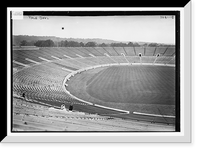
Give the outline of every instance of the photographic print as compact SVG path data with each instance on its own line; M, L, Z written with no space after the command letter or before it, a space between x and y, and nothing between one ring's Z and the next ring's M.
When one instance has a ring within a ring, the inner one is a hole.
M81 17L70 12L68 16L66 12L60 15L55 12L45 12L46 14L35 12L24 12L23 19L13 20L12 25L12 52L13 76L12 131L37 131L96 132L113 132L168 131L176 131L176 108L177 104L176 95L176 68L176 48L176 23L177 17L175 13L171 12L172 15L138 14L119 15L115 12L111 15L104 13L92 12L88 15L80 12Z

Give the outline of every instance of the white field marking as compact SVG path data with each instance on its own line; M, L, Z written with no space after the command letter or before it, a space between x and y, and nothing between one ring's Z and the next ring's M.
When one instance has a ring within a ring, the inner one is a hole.
M116 63L119 63L113 59L106 53L103 54L108 57L113 61Z
M91 56L96 58L96 56L92 54L88 54Z
M45 61L50 62L51 62L51 61L42 57L37 57Z
M121 55L123 55L128 64L129 63L130 63L127 59L124 53L121 53Z
M156 57L153 63L154 65L158 57Z
M85 58L84 57L78 54L75 55L79 57L81 58Z
M75 99L81 102L91 105L94 105L90 102L88 102L86 101L81 99L74 96L68 91L67 91L70 96Z
M163 115L152 114L144 113L137 112L133 112L133 114L144 115L153 116L160 117L164 117L175 118L175 116Z
M104 106L96 104L94 104L94 106L106 109L117 111L124 112L128 114L131 113L129 111L118 109Z
M32 62L36 64L40 64L40 63L28 58L25 58L25 60Z
M29 65L25 64L22 63L17 61L13 60L13 62L19 65L26 66L24 67L29 67Z
M107 53L104 53L105 56L110 57Z
M70 93L69 91L64 88L65 92L68 94L73 98L77 99L77 100L82 102L85 103L89 104L90 105L94 105L94 106L106 109L117 111L124 112L128 114L131 112L119 109L112 108L100 105L91 103L92 102L88 102L79 98L78 98Z
M62 68L63 70L71 72L75 72L74 71L66 68Z
M90 102L88 102L78 98L73 95L65 88L65 84L67 79L70 80L70 78L73 73L69 74L68 74L63 81L63 82L62 86L64 91L73 98L79 100L81 102L86 103L90 105L94 105ZM74 70L73 72L75 72Z
M71 75L74 74L78 73L78 71L84 71L84 69L88 69L93 67L88 67L90 68L86 68L80 69L78 70L73 72L73 73L68 74L63 81L63 85L62 86L64 91L73 98L79 100L81 102L86 103L90 105L92 105L103 108L108 109L119 111L128 113L128 114L131 112L123 110L119 109L112 108L99 105L91 103L92 102L88 102L79 98L78 98L70 93L65 87L65 84L67 80L70 80ZM114 63L112 64L107 64L96 66L94 67L102 67L106 66L105 67L107 66L118 65ZM161 66L166 66L163 64L157 64L156 62L156 65ZM138 65L141 63L133 63L135 64L130 64L133 65ZM125 63L122 65L130 65L129 63ZM146 63L146 65L150 65L154 66L152 64ZM138 114L140 113L134 112L132 113ZM167 116L170 117L174 117L172 116ZM106 53L104 55L108 56L106 54ZM145 113L141 113L139 114L143 114ZM162 116L163 118L163 115Z
M165 64L165 66L175 67L175 65L171 64Z
M108 116L113 115L124 115L128 113L116 113L114 114L101 114L101 116L107 116L110 115Z
M142 55L140 58L140 63L142 66Z
M166 63L167 64L173 60L174 60L175 56L171 59L169 59L171 60Z
M66 55L62 55L70 59L74 59L73 58Z
M62 60L59 58L54 56L50 56L53 58L58 60Z

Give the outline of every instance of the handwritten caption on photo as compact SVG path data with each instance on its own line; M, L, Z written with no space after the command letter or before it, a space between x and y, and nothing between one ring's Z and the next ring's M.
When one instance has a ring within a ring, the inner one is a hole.
M29 19L42 20L49 20L49 18L44 16L29 16Z

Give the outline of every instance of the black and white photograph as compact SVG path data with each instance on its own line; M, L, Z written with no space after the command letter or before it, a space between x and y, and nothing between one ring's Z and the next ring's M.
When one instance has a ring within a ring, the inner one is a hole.
M102 15L91 11L91 16L66 16L57 16L56 11L52 17L50 12L45 12L49 15L38 15L33 12L32 15L24 15L22 20L16 20L12 21L13 39L12 61L13 67L13 118L12 131L175 131L176 119L176 68L175 15Z
M133 12L97 12L93 11L89 12L76 12L72 11L66 12L46 11L42 12L36 11L24 11L22 15L20 12L13 12L11 18L12 50L11 55L12 73L11 132L112 132L180 132L180 76L179 69L180 49L179 36L180 29L178 25L180 17L177 12Z

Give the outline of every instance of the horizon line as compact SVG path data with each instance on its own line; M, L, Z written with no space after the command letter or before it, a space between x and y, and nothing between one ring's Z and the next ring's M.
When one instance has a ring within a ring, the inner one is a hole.
M62 39L97 39L106 40L119 42L126 43L130 42L141 43L154 43L161 44L172 45L176 45L173 43L166 43L154 42L150 42L148 41L149 42L145 41L130 41L122 40L124 41L120 40L116 40L104 38L79 38L81 37L77 38L69 37L70 38L65 37L53 36L54 35L50 36L46 36L42 35L44 36L40 35L17 35L13 34L13 36L28 36L43 37L54 37Z

